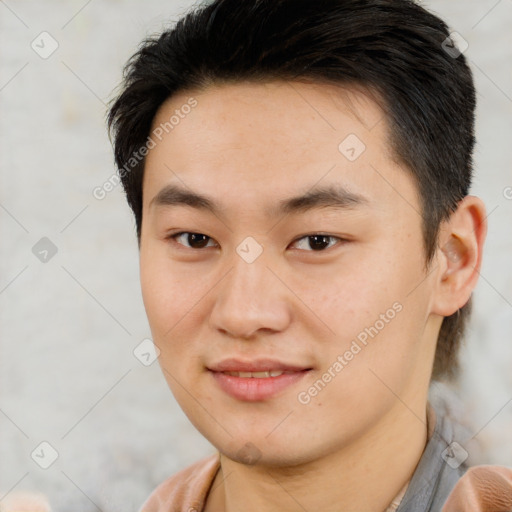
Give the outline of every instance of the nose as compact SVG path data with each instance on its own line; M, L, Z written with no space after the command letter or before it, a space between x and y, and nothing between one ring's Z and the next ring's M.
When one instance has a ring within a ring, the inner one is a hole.
M285 330L291 321L291 302L289 296L290 292L276 276L276 270L268 267L265 259L261 256L250 264L237 255L233 259L233 266L216 288L217 292L210 318L210 323L212 327L231 337L249 339L255 336L259 330L277 332Z

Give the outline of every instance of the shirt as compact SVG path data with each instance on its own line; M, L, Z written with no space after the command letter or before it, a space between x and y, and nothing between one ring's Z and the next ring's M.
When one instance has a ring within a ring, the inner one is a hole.
M403 487L384 512L512 512L512 469L500 466L485 465L468 468L464 461L464 450L457 440L461 441L457 425L446 416L438 413L429 403L427 409L427 441L425 449L411 478ZM204 458L167 479L154 490L142 506L138 512L203 512L206 499L216 475L220 468L220 452Z

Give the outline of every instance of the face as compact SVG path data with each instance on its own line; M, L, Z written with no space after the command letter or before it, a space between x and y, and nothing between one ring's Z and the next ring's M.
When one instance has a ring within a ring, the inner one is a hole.
M312 461L341 449L383 424L404 403L413 410L427 390L438 327L431 313L435 274L425 271L419 199L413 178L390 155L386 123L380 108L364 92L305 82L275 82L263 84L240 83L181 93L165 101L155 117L152 129L155 143L147 156L143 186L143 217L140 250L140 265L143 300L163 373L177 401L196 428L223 453L234 460L283 465Z

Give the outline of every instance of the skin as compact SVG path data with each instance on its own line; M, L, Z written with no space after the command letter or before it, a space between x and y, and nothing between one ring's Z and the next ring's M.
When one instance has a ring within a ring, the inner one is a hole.
M440 230L439 247L430 268L425 266L418 190L410 174L390 154L386 121L379 106L362 91L311 82L213 84L204 90L183 92L167 99L155 116L153 128L164 122L193 95L198 105L152 148L147 156L143 186L143 217L140 250L140 270L143 298L154 342L161 351L159 361L171 391L191 422L221 453L221 466L206 504L206 511L237 511L360 510L382 512L412 475L427 442L426 402L436 342L443 316L452 314L468 300L477 280L486 228L484 206L478 198L468 196ZM263 356L312 369L297 383L263 401L246 401L233 398L220 389L207 368L229 356L247 361ZM339 209L324 207L302 213L268 217L266 213L281 200L307 192L313 185L339 184L366 198L365 204ZM402 308L306 405L296 397L315 383L351 345L352 341L397 302ZM218 215L185 205L149 206L162 187L173 183L212 197L223 205ZM356 134L367 148L355 161L349 161L337 147L350 134ZM238 255L236 247L250 235L264 248L260 256L250 264ZM186 231L207 235L204 248L192 248L188 236L170 239L168 235ZM325 249L315 252L306 236L319 233L331 236ZM247 441L257 462L248 464L242 455Z

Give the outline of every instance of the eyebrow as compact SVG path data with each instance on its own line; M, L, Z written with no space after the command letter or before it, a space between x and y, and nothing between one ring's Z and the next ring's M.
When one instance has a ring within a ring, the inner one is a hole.
M331 184L315 187L304 194L281 200L274 206L266 210L269 217L283 214L302 213L315 209L324 208L350 209L361 206L368 205L369 200L363 196L352 192L339 184ZM212 197L195 192L176 184L169 184L163 188L154 196L149 205L150 209L156 207L187 206L212 213L218 216L222 216L223 206Z

